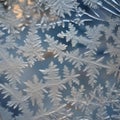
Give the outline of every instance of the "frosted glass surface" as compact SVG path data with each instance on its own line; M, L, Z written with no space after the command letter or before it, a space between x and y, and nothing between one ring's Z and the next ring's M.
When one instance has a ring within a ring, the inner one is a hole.
M120 0L0 0L0 120L120 120Z

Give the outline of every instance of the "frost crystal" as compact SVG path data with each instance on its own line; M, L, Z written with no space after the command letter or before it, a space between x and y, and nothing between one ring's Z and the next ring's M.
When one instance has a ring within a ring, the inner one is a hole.
M120 120L120 4L119 0L1 0L0 3L0 120Z

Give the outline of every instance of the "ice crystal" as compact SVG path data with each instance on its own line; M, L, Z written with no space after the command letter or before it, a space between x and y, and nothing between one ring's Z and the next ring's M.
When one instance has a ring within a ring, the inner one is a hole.
M0 97L0 120L73 120L120 120L120 4L119 0L1 0L0 3Z

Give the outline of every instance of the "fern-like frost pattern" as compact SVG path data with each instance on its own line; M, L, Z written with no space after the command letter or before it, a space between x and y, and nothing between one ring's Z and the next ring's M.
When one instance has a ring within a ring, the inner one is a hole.
M120 120L120 4L119 0L13 0L4 0L0 2L0 97L0 120Z

